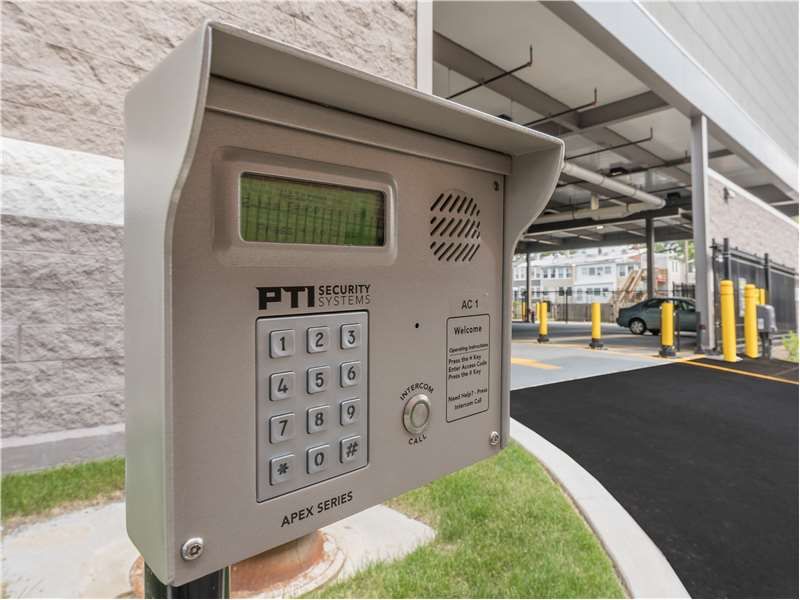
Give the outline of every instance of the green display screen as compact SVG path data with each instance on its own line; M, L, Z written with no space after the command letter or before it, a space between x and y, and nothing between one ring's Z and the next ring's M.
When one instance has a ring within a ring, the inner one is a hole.
M240 178L240 220L241 236L243 241L354 246L383 246L385 241L385 197L381 191L352 188L245 173Z

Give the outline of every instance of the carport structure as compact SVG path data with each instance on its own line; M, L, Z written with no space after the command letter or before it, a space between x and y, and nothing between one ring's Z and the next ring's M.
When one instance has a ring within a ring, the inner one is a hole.
M797 270L797 6L788 4L723 4L547 2L439 2L433 6L432 85L435 94L564 139L567 167L543 215L529 227L518 247L520 253L646 243L651 266L655 241L693 240L695 245L696 291L702 325L702 349L714 347L714 298L711 259L711 242L729 238L733 244L756 255L768 252L773 260Z

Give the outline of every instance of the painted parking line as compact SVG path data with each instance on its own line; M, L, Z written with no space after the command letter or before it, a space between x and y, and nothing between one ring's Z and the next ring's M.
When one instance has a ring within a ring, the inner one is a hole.
M694 362L691 358L683 359L675 362L682 362L689 365L742 375L765 380L772 381L794 385L799 385L798 381L767 375L744 371L728 367L724 367L716 365L712 365L704 363Z
M526 358L516 357L512 357L510 362L514 365L524 366L547 370L555 370L562 368L559 366L541 362L537 360Z

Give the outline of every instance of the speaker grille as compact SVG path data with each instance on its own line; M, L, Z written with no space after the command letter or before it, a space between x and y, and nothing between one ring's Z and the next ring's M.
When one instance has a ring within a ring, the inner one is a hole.
M439 195L430 206L430 249L434 257L440 261L451 262L471 262L479 250L481 242L480 224L480 211L475 199L460 191L450 190Z

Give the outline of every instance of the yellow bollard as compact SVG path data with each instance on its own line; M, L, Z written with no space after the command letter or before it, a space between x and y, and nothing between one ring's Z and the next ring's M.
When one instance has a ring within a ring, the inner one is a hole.
M758 303L762 305L766 304L766 291L763 287L758 289L758 294L759 298Z
M590 347L593 349L598 349L603 347L603 344L601 340L601 305L597 302L593 302L591 308L591 313L592 323Z
M733 282L730 280L721 280L720 287L721 323L723 359L726 362L737 362L737 349L736 330L734 306L734 293Z
M758 342L757 313L756 308L759 292L753 284L748 284L745 286L744 297L745 306L744 323L745 347L745 355L750 358L756 358L759 356L758 351Z
M674 340L674 307L672 303L666 301L661 304L661 314L660 333L661 343L660 356L667 358L675 357Z
M548 331L548 305L545 301L540 304L540 316L539 331L538 342L540 343L549 342Z

